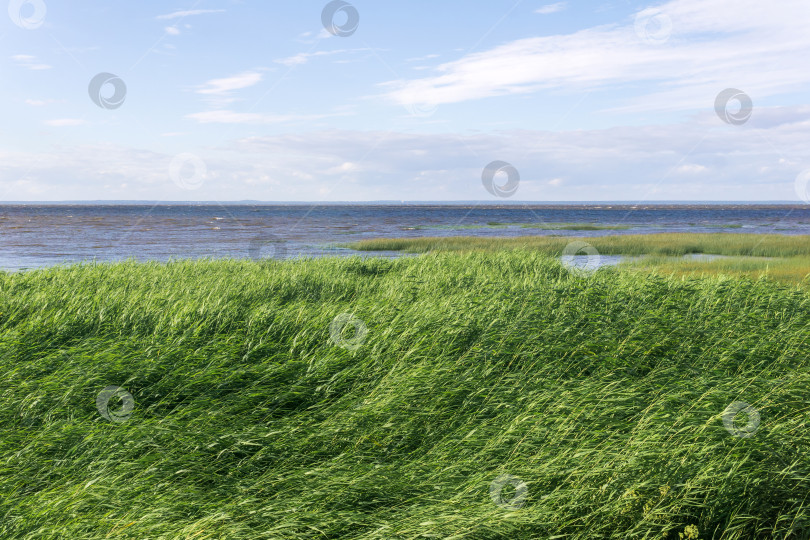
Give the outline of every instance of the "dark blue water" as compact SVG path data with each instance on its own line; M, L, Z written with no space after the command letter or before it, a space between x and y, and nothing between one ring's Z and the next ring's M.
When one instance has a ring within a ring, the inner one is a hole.
M634 205L605 203L589 205L565 204L493 206L482 205L409 205L185 205L0 205L0 268L12 270L91 260L108 261L128 259L165 261L172 258L229 257L244 258L346 255L356 253L335 244L370 238L467 235L478 236L512 236L535 235L584 236L670 232L701 232L810 234L810 205L708 204ZM530 227L540 225L552 227L560 222L627 227L619 230L548 230Z

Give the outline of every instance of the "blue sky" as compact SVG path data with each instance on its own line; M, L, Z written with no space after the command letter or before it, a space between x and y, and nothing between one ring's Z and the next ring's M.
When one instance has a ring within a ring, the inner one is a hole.
M482 186L482 169L493 160L510 162L520 174L520 184L509 201L808 200L810 52L810 4L805 0L782 0L775 4L744 0L675 0L668 2L491 0L487 2L352 2L332 19L339 29L346 21L346 10L356 11L360 24L348 35L331 35L321 22L326 1L189 0L184 2L6 0L8 13L0 13L0 109L0 182L3 200L259 200L272 201L469 200L501 202ZM115 90L109 83L92 100L87 86L100 72L114 75L126 86L123 103L113 109L102 106ZM715 109L716 97L727 88L739 89L754 103L749 116L735 99L722 111L745 119L734 124L723 120Z

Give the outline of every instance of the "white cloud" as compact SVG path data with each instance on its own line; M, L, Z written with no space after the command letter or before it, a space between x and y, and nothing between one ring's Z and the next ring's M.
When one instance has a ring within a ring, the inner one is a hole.
M646 93L631 98L618 111L677 110L711 107L718 92L730 86L742 89L755 98L806 90L810 82L810 71L798 68L810 53L810 34L806 30L806 21L810 19L810 4L805 0L785 0L774 5L755 0L673 0L658 7L656 11L665 14L672 23L672 33L664 43L652 44L636 34L634 18L621 25L605 25L568 34L518 39L486 51L469 54L458 60L439 65L432 76L385 83L388 98L402 105L424 102L440 104L461 102L497 96L524 94L550 89L567 91L647 86Z
M20 55L14 55L10 57L12 60L22 67L31 70L45 70L50 69L53 67L50 65L37 62L37 57L32 55Z
M167 26L169 27L165 27L165 32L170 35L179 35L180 31L177 27L173 26Z
M28 106L40 107L55 103L60 103L64 101L62 100L47 99L43 100L27 99L24 101Z
M678 167L677 170L678 172L688 174L698 174L709 169L705 166L697 164L685 164Z
M302 65L308 62L310 58L332 54L334 52L321 51L313 53L300 53L293 56L274 60L275 62L289 67L290 66Z
M86 122L82 119L70 118L63 118L61 119L54 119L45 121L44 124L49 126L56 127L76 126L84 124Z
M271 115L259 113L241 113L229 110L213 110L189 114L185 117L198 121L200 123L245 124L276 124L293 122L298 121L308 121L322 119L337 116L344 116L345 114L302 115Z
M421 62L421 61L434 59L439 57L441 55L435 54L429 54L424 56L418 57L409 58L404 61L409 62Z
M156 19L161 20L167 20L177 18L184 18L190 16L205 14L217 13L221 13L227 11L223 9L201 9L199 10L193 10L177 11L167 14L157 16Z
M543 131L517 130L491 134L418 133L335 130L243 138L215 148L192 148L187 150L203 157L212 176L198 194L201 200L314 200L321 194L325 200L491 200L480 182L482 167L494 160L508 161L520 171L521 185L513 200L795 200L795 177L810 166L810 149L806 142L810 120L783 123L765 128L746 125L744 129L725 125L715 117L711 128L701 118L670 125L625 126L599 130ZM17 200L29 199L176 198L176 189L167 174L173 151L160 152L108 145L56 147L51 151L26 153L0 149L0 190ZM289 120L285 117L249 116L222 116L220 120L255 122ZM105 186L130 185L126 190L111 192Z
M566 2L557 2L557 3L545 5L535 11L535 13L542 14L550 14L562 11L566 8Z
M355 49L346 49L327 51L318 51L310 53L300 53L293 56L275 60L275 62L287 66L293 66L305 64L312 58L331 55L349 53L362 52L372 50L369 48L359 48Z
M215 110L189 114L186 117L203 123L245 124L270 123L271 117L257 113L240 113L229 110Z
M262 74L255 71L249 71L230 77L209 80L196 90L198 93L207 95L224 96L235 90L243 89L259 83L262 79Z

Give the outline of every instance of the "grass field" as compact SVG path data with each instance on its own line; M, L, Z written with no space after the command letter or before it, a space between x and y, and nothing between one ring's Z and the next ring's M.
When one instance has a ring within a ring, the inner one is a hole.
M668 278L630 270L604 269L584 276L570 273L556 260L536 251L438 253L389 261L333 258L279 262L214 261L76 266L0 275L0 538L128 539L303 538L409 539L660 538L806 538L810 528L810 469L808 417L810 374L810 293L765 280Z
M467 237L463 236L380 239L364 240L346 245L354 249L364 251L402 251L414 253L433 251L499 251L511 249L527 249L558 257L567 244L575 240L583 240L595 247L602 255L652 255L675 256L696 253L714 254L732 256L784 257L801 256L810 256L810 236L763 235L728 233L662 233L653 234L589 237L582 238L550 236L494 237Z
M472 225L468 224L462 225L421 225L404 228L410 230L466 230L489 229L502 229L510 227L517 227L531 229L554 230L584 230L588 231L603 230L625 230L631 228L626 225L610 225L590 223L517 223L495 222L487 222L489 223Z
M652 256L629 260L622 265L626 267L655 272L665 275L672 275L684 277L715 276L719 275L750 278L754 279L765 278L788 284L801 285L806 287L810 286L810 257L797 256L791 257L764 258L760 257L731 257L705 261L693 260L671 257Z
M539 236L497 238L477 237L432 237L367 240L345 245L359 251L375 251L380 250L422 253L433 251L468 252L475 251L492 252L514 250L528 250L559 257L568 245L576 241L587 242L602 255L624 255L643 258L625 261L624 266L669 275L694 277L705 276L727 276L757 278L764 277L788 284L810 286L810 236L761 235L720 233L664 233L654 234L590 237L583 238ZM690 254L703 254L720 255L730 258L710 261L686 260L678 258Z

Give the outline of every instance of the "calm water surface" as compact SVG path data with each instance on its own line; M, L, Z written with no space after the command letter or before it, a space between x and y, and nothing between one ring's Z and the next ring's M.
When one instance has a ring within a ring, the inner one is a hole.
M316 256L358 254L335 244L369 238L466 235L479 236L511 236L534 235L590 236L668 232L730 232L795 234L810 234L810 205L707 204L703 205L630 205L605 203L589 205L558 204L493 206L471 204L467 205L252 205L4 205L0 206L0 269L15 270L92 260L111 261L127 259L164 261L173 258L229 257L238 258ZM620 226L628 229L587 231L537 229L525 225L572 223Z

